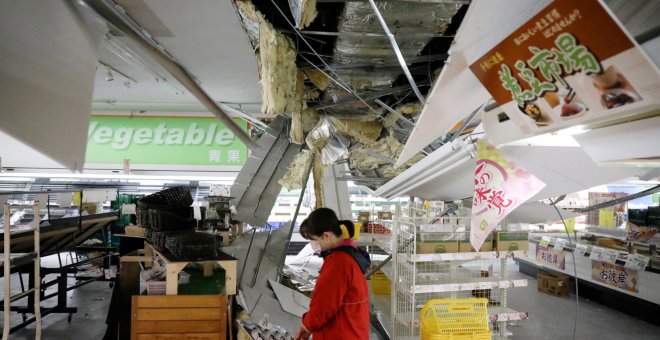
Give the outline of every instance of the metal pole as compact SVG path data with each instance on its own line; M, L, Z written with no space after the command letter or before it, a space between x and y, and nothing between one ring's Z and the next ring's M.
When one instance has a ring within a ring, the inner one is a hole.
M34 265L34 307L36 324L35 327L35 340L40 340L42 331L41 311L40 300L41 293L40 256L40 225L39 202L35 200L35 205L33 206L34 216L34 250L35 254ZM47 206L48 202L46 202Z
M306 172L306 176L305 176L301 191L291 225L284 249L281 261L280 263L284 264L290 243L291 238L294 230L299 212L306 189L310 175L314 165L315 157L311 157L310 163ZM284 265L279 269L278 278L277 282L280 282L282 272Z
M10 257L10 207L8 203L4 203L4 247L3 255L4 279L3 277L4 292L3 317L4 321L3 328L3 340L7 340L8 339L11 326L10 321L10 266L11 268Z
M390 31L376 4L373 0L368 0L381 25L387 37L388 38L402 69L411 86L419 101L423 104L427 103L426 102L424 97L419 90L415 82L403 56L401 52L394 36Z

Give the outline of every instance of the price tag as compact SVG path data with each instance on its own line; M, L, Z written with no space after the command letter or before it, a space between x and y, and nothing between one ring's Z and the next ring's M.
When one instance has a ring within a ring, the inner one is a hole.
M554 249L557 251L563 251L564 248L567 243L567 241L566 239L556 238L555 241L554 245Z
M575 246L574 253L580 255L585 255L586 251L587 253L588 245L582 244L576 244Z
M618 256L618 252L619 251L606 249L603 254L603 258L602 261L607 262L613 264L615 264Z
M625 266L627 268L633 269L641 271L645 270L650 260L650 257L638 254L629 254L626 261Z
M539 244L539 246L544 248L548 248L549 244L552 240L552 238L551 237L543 236Z
M601 261L603 261L603 255L605 250L602 248L597 247L593 247L590 254L590 259Z

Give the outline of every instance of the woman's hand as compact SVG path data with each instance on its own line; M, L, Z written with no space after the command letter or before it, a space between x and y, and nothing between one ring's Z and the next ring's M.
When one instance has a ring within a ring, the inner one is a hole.
M294 340L308 340L310 336L311 335L309 331L306 330L304 326L301 326L298 331L295 337L294 336Z

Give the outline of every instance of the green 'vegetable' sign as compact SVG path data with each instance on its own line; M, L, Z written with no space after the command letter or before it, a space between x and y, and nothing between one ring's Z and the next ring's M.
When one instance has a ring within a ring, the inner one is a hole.
M90 120L86 158L86 163L105 164L121 164L125 159L129 159L132 164L158 164L242 166L245 162L248 154L247 147L223 124L217 118L183 117L154 117L92 116ZM236 120L237 124L247 130L247 122Z

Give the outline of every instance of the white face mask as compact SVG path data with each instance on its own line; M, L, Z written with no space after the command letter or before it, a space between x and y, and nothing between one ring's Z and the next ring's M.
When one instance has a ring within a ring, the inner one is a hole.
M310 240L309 242L314 252L315 253L319 253L322 249L320 244L318 240Z

